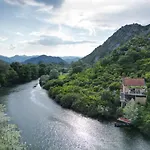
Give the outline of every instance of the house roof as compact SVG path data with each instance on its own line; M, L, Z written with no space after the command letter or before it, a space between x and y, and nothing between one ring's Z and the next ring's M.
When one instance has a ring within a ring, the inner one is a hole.
M123 84L126 86L145 86L145 80L142 78L124 78L123 80Z
M122 122L130 124L131 122L129 119L121 117L122 118L118 118L117 120Z

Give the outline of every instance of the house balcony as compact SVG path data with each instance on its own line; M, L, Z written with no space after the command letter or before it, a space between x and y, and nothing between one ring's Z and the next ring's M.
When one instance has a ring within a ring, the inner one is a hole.
M137 97L146 97L146 93L142 93L132 92L125 92L127 93L121 92L120 95L120 102L125 103L126 103L132 99L136 100L134 99Z
M126 95L139 96L145 96L146 98L146 92L129 92L131 91L123 93Z

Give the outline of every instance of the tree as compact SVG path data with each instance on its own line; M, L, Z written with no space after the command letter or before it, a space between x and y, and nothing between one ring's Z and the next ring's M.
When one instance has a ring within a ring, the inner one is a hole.
M40 76L48 74L45 72L47 72L46 67L47 66L43 63L40 63L39 66L39 76Z
M52 69L49 74L49 78L50 80L53 79L57 79L59 75L59 73L56 69Z
M10 65L18 74L22 65L18 62L14 62Z
M49 75L42 75L40 78L40 84L41 86L45 85L48 81L49 79Z
M82 72L85 67L85 63L84 65L83 62L80 61L72 63L71 68L72 66L72 73L71 71L72 74L77 73L78 73Z
M22 65L20 68L19 72L18 73L20 82L24 83L22 82L28 82L32 80L31 73L31 69L29 65Z
M39 76L39 67L36 65L32 65L34 64L30 65L31 72L31 76L32 80L34 80L38 78Z
M10 68L6 75L7 83L10 84L14 84L18 83L19 77L16 71L12 68Z
M133 122L136 121L137 117L138 119L138 109L137 105L133 99L129 101L126 105L124 109L123 108L124 117L127 118Z
M6 63L0 60L0 74L1 74L4 73L2 74L6 73L9 68L9 65Z

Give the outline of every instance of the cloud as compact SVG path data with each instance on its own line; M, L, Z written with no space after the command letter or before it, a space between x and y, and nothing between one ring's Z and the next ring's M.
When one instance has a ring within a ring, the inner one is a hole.
M37 2L44 3L47 5L50 5L54 7L59 7L63 4L64 0L36 0Z
M70 40L66 41L68 40L63 40L60 38L53 36L41 36L41 38L37 40L36 40L28 43L31 44L37 44L46 46L50 46L65 45L70 45L77 44L92 43L96 43L93 41L68 41Z
M20 36L24 36L25 35L19 32L16 32L16 35Z
M40 3L34 0L4 0L5 2L11 5L25 6L25 5L39 7L43 7L46 5L44 3Z
M149 20L150 6L150 1L148 0L120 0L122 1L116 0L111 1L109 0L81 0L66 0L60 9L56 11L46 11L50 14L50 18L44 18L44 19L47 23L51 23L64 25L88 30L89 31L89 35L95 36L96 35L98 30L106 30L106 31L118 29L120 26L131 23L136 22L143 23L143 19L145 22L149 23L150 19Z
M0 42L4 42L5 41L9 39L6 37L0 37Z
M53 8L60 7L61 6L64 1L65 0L3 0L9 4L14 5L18 5L22 6L26 5L31 6L42 7L46 7L46 5L49 5L55 7Z
M12 49L14 49L14 43L16 48L12 53L26 53L27 50L30 54L39 53L47 53L51 54L51 51L49 51L49 45L51 50L53 49L53 55L59 55L60 52L62 56L63 55L78 54L86 55L90 53L94 48L101 44L118 29L123 25L132 23L136 22L144 25L150 23L150 0L112 0L114 1L106 0L0 0L0 13L4 15L0 15L1 26L0 31L0 35L8 37L9 39L2 37L0 39L0 46L6 47L10 45L10 41L13 44ZM10 54L10 51L9 51L3 53L7 53ZM24 36L20 35L25 32ZM17 36L14 36L14 32ZM92 42L96 40L96 43ZM82 48L82 52L80 51Z

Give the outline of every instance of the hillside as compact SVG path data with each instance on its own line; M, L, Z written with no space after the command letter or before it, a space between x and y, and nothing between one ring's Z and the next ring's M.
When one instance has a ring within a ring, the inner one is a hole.
M71 56L65 56L60 58L64 59L63 60L70 64L70 63L78 61L80 58L81 60L81 57Z
M146 34L150 32L150 25L144 26L142 26L138 24L133 24L129 25L126 25L122 27L117 31L110 37L101 45L95 49L92 53L82 59L83 61L83 62L87 63L92 64L96 62L101 58L102 58L118 47L124 44L130 40L134 37L140 35L148 35Z
M66 63L64 60L59 57L55 57L43 55L40 56L26 60L24 63L26 64L29 63L33 64L37 64L41 62L46 63L44 64L55 63L57 64L62 63Z
M33 58L38 56L31 56L21 55L23 56L19 55L14 55L16 56L10 57L10 58L12 62L23 62L27 60Z
M21 55L23 56L19 55L16 55L12 57L8 57L0 55L0 60L1 60L8 63L17 62L21 62L19 63L26 61L28 59L33 58L38 56L31 56Z
M12 62L10 58L5 56L0 55L0 60L5 61L3 62L11 63Z
M120 107L119 97L122 77L133 77L138 78L136 77L141 77L145 78L148 89L147 106L139 106L141 105L136 106L138 111L136 118L134 121L134 125L138 127L141 131L145 133L150 134L150 128L149 124L150 118L149 112L150 108L150 33L149 35L136 37L132 39L122 46L117 48L108 55L108 56L94 64L92 68L89 68L79 73L71 73L62 79L60 78L56 80L49 80L44 86L45 89L49 90L49 95L58 103L62 106L66 108L72 109L76 111L91 117L98 118L103 118L101 117L110 118L115 118L123 114L122 111L123 111Z

